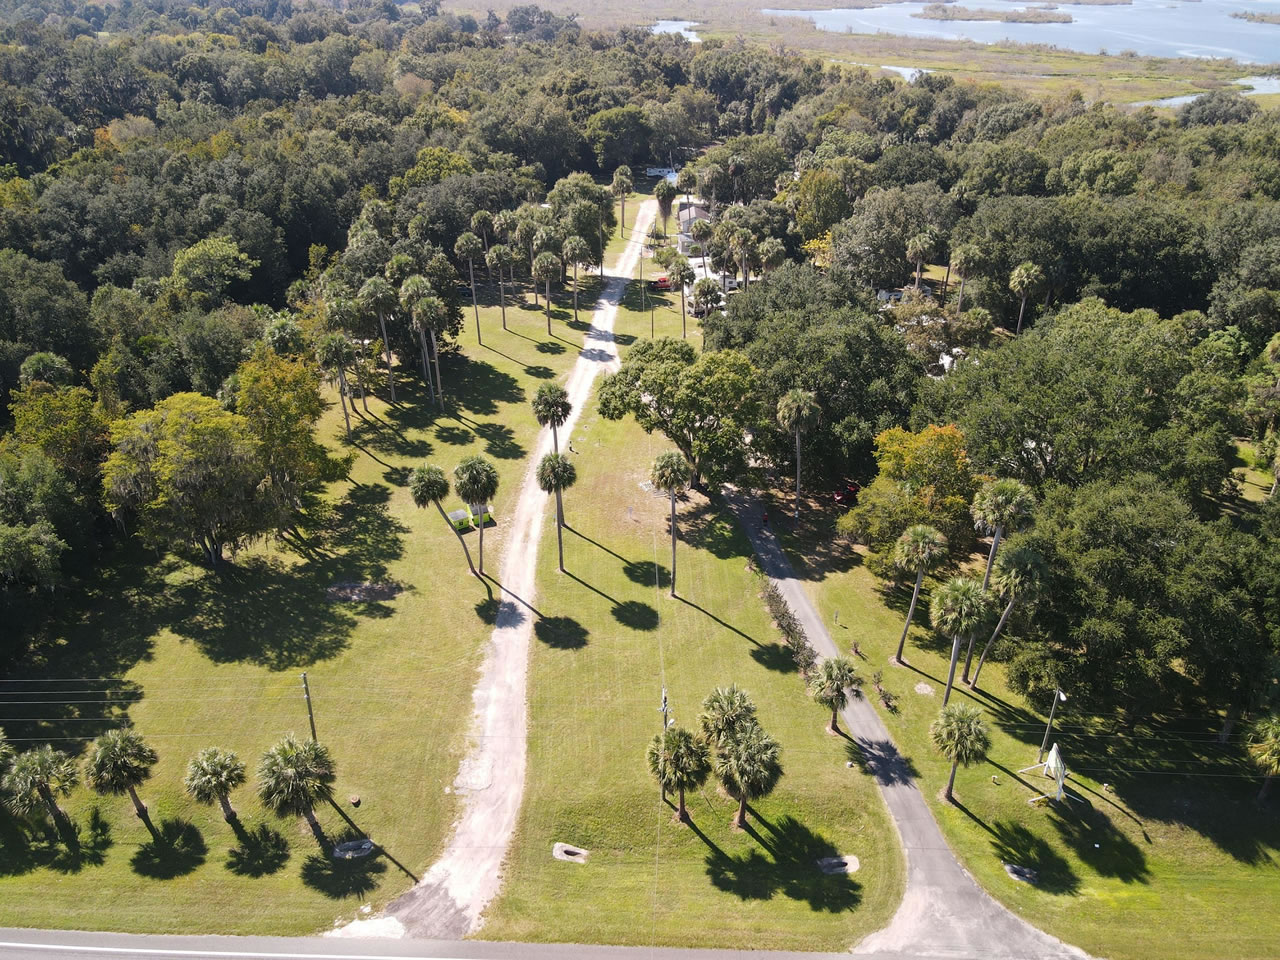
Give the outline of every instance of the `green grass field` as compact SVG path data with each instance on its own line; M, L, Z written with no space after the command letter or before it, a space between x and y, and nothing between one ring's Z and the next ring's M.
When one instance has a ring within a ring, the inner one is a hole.
M1052 784L1041 776L1017 772L1033 764L1044 732L1044 716L1006 688L1003 664L987 662L977 693L958 685L954 695L983 709L994 739L989 761L958 773L955 807L938 799L950 767L932 750L926 729L939 710L951 647L927 629L927 597L923 595L907 650L908 668L889 666L909 600L909 588L888 592L861 565L859 552L834 542L829 527L802 517L801 527L787 537L790 555L839 643L857 641L867 659L863 671L884 670L885 686L901 698L898 713L881 712L897 744L920 774L920 786L960 860L989 892L1034 924L1096 956L1123 960L1275 957L1274 903L1280 895L1280 821L1253 803L1259 784L1241 753L1239 728L1227 747L1217 744L1218 717L1173 716L1127 731L1103 718L1077 715L1070 700L1061 706L1054 727L1072 774L1067 786L1084 802L1037 808L1026 803ZM1037 869L1042 880L1037 888L1012 880L1002 864L1015 863Z
M719 505L693 493L681 505L677 569L678 600L667 596L671 563L666 499L641 488L654 455L670 446L660 435L647 436L631 421L612 424L587 410L573 438L580 481L565 495L567 574L557 572L553 519L544 528L530 685L530 765L524 808L503 891L480 934L487 939L840 950L887 922L901 897L903 865L895 831L871 777L846 766L845 742L824 732L825 712L812 703L769 624L754 576L746 568L749 546ZM729 828L735 804L711 785L688 799L693 827L677 825L648 774L643 751L661 726L660 695L665 684L677 723L694 726L702 698L715 686L735 681L753 694L763 723L782 743L786 774L772 797L752 806L758 814L747 833ZM850 877L823 876L815 860L839 853L859 856L862 868ZM550 848L560 840L592 851L583 865L554 860ZM648 331L648 316L622 310L619 329Z
M141 791L155 822L182 838L170 845L152 843L126 798L102 799L79 787L65 805L82 832L79 857L44 836L30 839L0 811L0 924L159 932L305 934L355 915L361 904L379 905L421 876L442 845L455 808L450 793L471 711L471 692L489 620L488 593L468 572L455 538L434 509L415 509L405 487L409 469L427 460L449 471L466 453L484 453L499 467L498 525L486 532L487 565L496 570L505 531L500 519L521 478L538 427L526 405L537 385L566 372L582 339L571 324L571 295L559 290L549 338L542 312L511 297L504 334L497 306L482 306L483 346L478 346L468 303L459 352L442 359L447 406L436 413L421 386L414 357L400 368L398 405L371 398L369 415L353 415L353 479L330 490L331 514L314 520L304 555L263 546L240 554L222 575L133 545L105 554L90 585L66 593L23 674L51 678L109 678L105 681L5 684L0 723L13 738L55 738L55 745L74 751L109 724L132 723L162 755L152 779ZM334 838L352 830L344 815L383 846L387 855L346 872L324 859L306 827L264 815L249 784L232 796L246 827L246 839L237 838L216 812L187 801L180 783L189 756L208 744L234 749L253 767L264 749L286 732L308 733L299 675L308 671L319 737L334 751L339 771L336 792L342 810L320 809L320 821ZM344 582L393 583L402 589L394 597L350 603L329 598L327 587ZM347 448L334 394L321 429L337 448ZM590 304L599 281L584 282L583 305Z

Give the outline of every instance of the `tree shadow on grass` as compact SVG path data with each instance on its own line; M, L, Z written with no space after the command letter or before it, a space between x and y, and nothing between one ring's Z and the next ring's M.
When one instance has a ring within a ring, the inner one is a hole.
M733 857L714 847L706 858L706 871L713 885L744 900L768 900L777 895L806 902L812 910L833 913L855 909L862 901L862 886L847 874L823 874L819 868L818 860L842 855L833 844L790 816L781 817L774 825L756 815L756 820L765 828L759 833L749 821L746 831L769 856L755 849Z
M409 438L393 421L385 421L375 415L360 413L353 420L350 442L362 450L416 459L426 458L431 454L433 447L429 441L420 437Z
M233 821L233 827L240 844L229 851L225 867L236 875L254 878L274 874L283 867L290 857L289 843L284 835L264 822L248 832L237 821Z
M25 874L40 868L47 868L64 874L76 874L85 868L104 865L106 852L113 844L110 826L94 806L85 827L71 821L59 826L42 819L24 824L21 820L4 815L0 820L0 876Z
M661 588L668 587L670 583L670 571L664 566L651 561L626 561L623 565L623 571L629 580L641 586L655 586Z
M558 355L564 353L566 349L565 345L556 341L541 341L536 344L535 348L538 352L550 355Z
M459 354L451 357L443 382L446 402L479 416L491 416L498 413L500 404L522 403L526 398L525 392L516 378L487 363ZM457 393L451 392L451 386L456 389Z
M485 450L489 455L499 459L519 459L527 453L526 449L514 439L515 435L513 429L505 424L491 423L483 423L475 426L475 433L485 441Z
M721 509L721 505L713 501L704 501L680 516L678 520L681 537L693 547L706 550L719 559L750 556L751 551L749 542L735 522L732 515Z
M1101 875L1116 878L1125 883L1148 883L1150 874L1145 855L1139 847L1115 827L1109 818L1083 801L1065 801L1052 804L1055 815L1049 820L1062 839L1080 859Z
M154 879L171 879L191 873L205 862L208 848L199 830L191 822L176 818L162 821L154 838L138 848L132 856L130 864L136 874Z
M1023 825L1013 822L997 822L989 828L992 834L991 845L993 853L1002 864L1011 864L1036 871L1036 888L1055 895L1076 895L1079 890L1079 879L1066 860L1052 848L1050 844Z
M767 669L786 674L799 672L791 651L781 643L770 643L753 647L750 654L753 660Z
M524 372L526 376L538 379L549 379L554 377L555 373L551 368L544 365L529 365L524 367Z
M387 867L380 848L375 847L374 852L368 856L349 860L333 858L329 852L308 854L302 865L301 876L304 884L332 899L338 900L365 896L376 889ZM365 839L364 835L357 830L349 829L334 839L335 845L352 840Z
M640 631L651 631L657 629L660 621L658 611L648 604L633 599L616 604L611 611L615 619L624 626Z
M464 445L470 443L473 436L470 430L449 424L443 424L436 427L434 434L442 443L453 445Z
M589 632L579 622L569 617L558 616L540 618L534 622L534 635L540 642L554 649L571 650L580 649L588 644Z

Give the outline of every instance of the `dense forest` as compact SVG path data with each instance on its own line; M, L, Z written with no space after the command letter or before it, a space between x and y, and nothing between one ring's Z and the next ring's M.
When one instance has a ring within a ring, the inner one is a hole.
M222 564L225 550L267 535L290 538L300 515L346 465L313 436L327 379L343 403L385 388L392 363L447 395L439 364L470 309L468 279L519 285L602 263L622 167L683 166L679 186L708 200L712 216L699 255L746 286L704 319L705 350L637 351L631 370L660 353L671 366L749 370L720 436L692 431L710 481L761 463L785 476L799 448L810 483L863 482L863 498L839 529L865 542L884 577L905 576L888 558L903 528L927 521L947 533L955 561L975 547L970 500L991 477L1019 480L1036 505L1004 550L1039 557L1040 600L1017 607L995 655L1011 659L1013 683L1030 694L1068 682L1086 698L1142 716L1170 698L1206 698L1236 715L1274 698L1280 637L1280 505L1236 509L1240 449L1272 470L1280 391L1280 118L1231 93L1212 93L1173 113L1084 103L1078 95L1040 101L927 73L908 83L791 54L631 29L598 34L530 5L481 20L422 5L241 0L228 4L0 1L0 603L11 623L38 622L40 609L133 535ZM796 443L771 412L796 387L813 392L820 410ZM20 661L28 634L21 628L0 639L0 664ZM946 281L919 282L925 264L945 267ZM877 292L905 288L902 300L881 304Z

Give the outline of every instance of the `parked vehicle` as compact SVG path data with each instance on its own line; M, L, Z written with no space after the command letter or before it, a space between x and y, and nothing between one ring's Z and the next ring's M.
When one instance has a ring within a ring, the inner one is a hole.
M670 291L672 288L672 284L668 275L662 275L650 281L651 288L660 291Z

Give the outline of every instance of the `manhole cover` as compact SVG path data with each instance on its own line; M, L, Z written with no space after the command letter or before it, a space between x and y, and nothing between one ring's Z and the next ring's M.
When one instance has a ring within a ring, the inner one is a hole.
M589 855L589 851L563 843L558 842L553 845L553 857L566 862L579 863L584 863Z
M1005 863L1004 867L1006 871L1013 879L1030 884L1035 884L1039 881L1037 871L1031 868L1013 864Z
M860 866L860 862L856 856L849 855L841 857L830 857L822 858L817 861L820 871L825 874L850 874L856 872Z
M374 852L375 846L371 840L364 839L337 844L333 851L333 858L347 860L360 858L368 856Z

